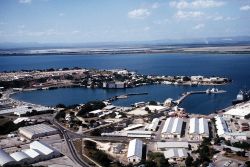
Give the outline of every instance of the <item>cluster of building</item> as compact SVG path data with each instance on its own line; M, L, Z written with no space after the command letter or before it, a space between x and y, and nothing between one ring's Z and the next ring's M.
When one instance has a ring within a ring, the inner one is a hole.
M58 130L46 124L37 124L35 125L22 127L21 126L18 130L21 135L29 139L33 139L45 136L49 136L51 135L58 134Z
M42 161L51 159L57 157L61 155L57 150L39 141L35 141L31 143L30 142L30 147L29 149L25 149L17 152L11 153L10 154L6 152L2 149L0 149L0 166L8 166L23 165L27 165L35 163Z
M29 105L22 105L18 106L14 108L12 108L1 110L1 114L11 114L13 113L15 115L20 116L18 117L24 116L30 113L34 112L43 113L51 111L54 111L54 108L42 106L36 105L30 106L32 105L27 106Z

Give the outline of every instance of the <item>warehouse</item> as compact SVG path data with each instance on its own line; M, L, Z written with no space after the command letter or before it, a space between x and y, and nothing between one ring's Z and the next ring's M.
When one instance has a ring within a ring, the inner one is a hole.
M31 159L30 158L30 163L33 163L41 161L44 159L46 159L45 156L41 155L43 154L41 153L37 150L29 149L25 149L21 151L28 155Z
M227 124L225 120L220 116L216 116L215 119L216 120L215 123L217 129L217 133L219 137L223 137L224 134L229 132Z
M245 119L245 116L249 114L250 114L250 102L236 106L233 108L229 110L224 113L223 112L223 117L227 118L228 119L234 118L239 119Z
M174 148L176 149L169 149L166 151L164 151L164 156L167 160L168 159L175 161L178 160L182 160L186 158L188 155L187 156L187 151L185 149L177 148L179 149Z
M142 157L142 149L143 145L142 141L138 139L133 139L135 140L131 140L129 143L128 152L127 154L128 162L135 163L137 163L141 161Z
M176 142L156 142L156 147L158 151L166 150L166 149L181 148L188 149L189 146L188 143L189 142L183 141L178 142L180 141Z
M0 166L6 167L4 166L10 166L16 164L15 160L7 153L3 150L0 148Z
M153 131L157 131L156 130L160 121L160 119L158 118L154 118L150 124L146 127L145 126L145 130Z
M173 118L171 117L166 120L161 133L163 138L181 138L182 127L183 123L183 119L181 118Z
M30 164L30 157L26 154L23 152L15 152L9 155L18 163L16 164L23 165Z
M19 133L28 138L28 139L32 139L45 136L53 135L58 133L58 130L46 124L39 124L35 125L29 126L19 128Z
M40 152L44 155L45 155L46 159L51 159L56 157L60 155L60 153L58 151L51 147L45 144L38 141L35 141L30 144L30 148L34 150L38 150Z
M189 128L189 135L190 139L197 140L202 140L204 136L205 137L209 137L209 131L208 124L208 120L203 118L197 119L199 118L192 118L190 119Z

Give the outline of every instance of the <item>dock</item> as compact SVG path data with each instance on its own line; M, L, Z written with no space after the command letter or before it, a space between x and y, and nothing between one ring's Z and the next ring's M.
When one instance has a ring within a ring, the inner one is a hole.
M214 91L210 91L206 90L207 91L192 91L181 94L183 95L177 100L173 102L177 104L175 105L178 105L189 96L195 94L218 94L227 92L224 90L220 90L212 92Z

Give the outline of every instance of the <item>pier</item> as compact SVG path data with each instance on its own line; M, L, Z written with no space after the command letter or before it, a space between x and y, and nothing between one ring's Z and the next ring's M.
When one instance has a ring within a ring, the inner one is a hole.
M189 96L195 94L215 94L224 93L227 91L223 90L219 90L215 91L205 90L207 91L192 91L181 94L183 95L177 100L173 102L177 104L175 105L178 105Z

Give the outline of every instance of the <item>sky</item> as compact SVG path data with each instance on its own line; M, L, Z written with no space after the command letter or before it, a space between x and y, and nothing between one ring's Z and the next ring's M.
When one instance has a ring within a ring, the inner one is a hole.
M0 0L0 42L29 42L52 43L77 43L100 42L146 41L166 39L181 39L238 36L246 36L250 35L250 0L157 0L68 0Z

